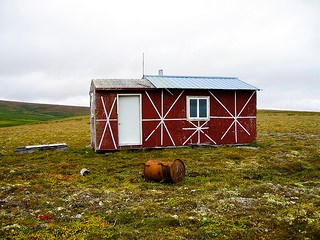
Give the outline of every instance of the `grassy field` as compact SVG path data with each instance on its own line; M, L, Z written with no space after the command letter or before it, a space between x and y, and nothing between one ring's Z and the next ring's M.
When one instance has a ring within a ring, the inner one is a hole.
M129 151L117 152L110 155L96 154L89 148L89 115L52 121L37 124L0 128L0 159L1 163L0 176L0 236L5 239L320 239L320 113L265 111L258 111L258 134L257 141L247 146L227 146L215 148L185 148L143 151ZM145 182L141 175L144 163L149 159L164 161L171 161L179 157L186 164L187 178L177 184ZM26 155L15 155L14 148L18 146L65 142L71 147L68 151L37 153ZM79 173L82 168L90 169L90 174L83 178Z
M85 115L89 113L89 107L78 107L58 105L42 104L26 103L20 102L4 101L0 100L0 128L5 127L21 125L35 123L63 118L80 115Z

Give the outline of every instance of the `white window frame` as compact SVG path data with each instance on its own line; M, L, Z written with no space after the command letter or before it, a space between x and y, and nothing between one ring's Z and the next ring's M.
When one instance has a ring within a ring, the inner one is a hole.
M210 118L210 97L208 96L187 96L186 100L187 112L187 119L192 120L209 120ZM206 99L207 101L207 116L205 117L199 117L199 100L202 99ZM197 100L197 117L190 117L190 100L193 99Z

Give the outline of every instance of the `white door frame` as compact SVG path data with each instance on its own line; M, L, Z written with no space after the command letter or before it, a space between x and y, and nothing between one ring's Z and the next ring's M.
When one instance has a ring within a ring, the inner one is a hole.
M134 93L132 94L117 94L117 103L118 127L118 145L121 146L139 145L142 145L142 94ZM120 102L119 98L121 97L125 97L126 96L138 96L139 98L139 124L139 143L125 144L127 143L121 143L119 137L119 128L120 130L119 122L119 118Z

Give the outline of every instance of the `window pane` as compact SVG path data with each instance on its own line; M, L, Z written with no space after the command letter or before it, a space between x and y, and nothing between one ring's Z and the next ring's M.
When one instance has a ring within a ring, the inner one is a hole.
M207 118L207 99L199 99L199 117L202 118Z
M192 118L196 118L197 116L197 100L195 99L190 99L190 117Z

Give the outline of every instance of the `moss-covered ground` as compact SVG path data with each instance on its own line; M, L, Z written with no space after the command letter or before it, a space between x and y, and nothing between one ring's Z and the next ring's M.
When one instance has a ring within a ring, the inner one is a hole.
M227 146L212 148L186 148L116 152L109 155L97 154L88 146L90 139L88 116L64 119L37 124L0 128L0 220L0 238L9 239L212 239L320 239L320 114L301 112L258 111L258 132L257 141L246 146ZM143 163L150 159L165 161L171 161L179 157L185 164L187 175L183 181L176 184L152 182L145 182L142 177ZM67 143L71 149L64 151L58 151L20 155L14 154L14 147L47 143ZM82 168L90 169L90 174L86 176L79 176Z

